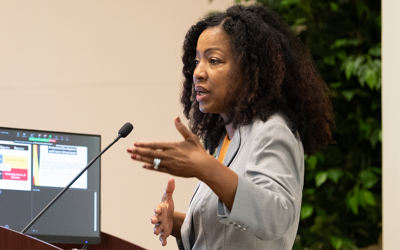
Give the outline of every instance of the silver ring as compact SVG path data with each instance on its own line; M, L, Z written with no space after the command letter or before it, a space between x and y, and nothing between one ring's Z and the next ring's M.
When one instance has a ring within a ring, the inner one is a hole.
M158 170L159 164L160 166L161 159L157 158L154 158L153 163L154 167L152 167L156 170Z

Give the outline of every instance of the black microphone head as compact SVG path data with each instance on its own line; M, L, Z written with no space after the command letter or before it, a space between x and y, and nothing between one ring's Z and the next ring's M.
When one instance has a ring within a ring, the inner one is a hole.
M124 138L129 135L132 130L133 130L133 125L130 123L128 122L122 126L118 133L120 135Z

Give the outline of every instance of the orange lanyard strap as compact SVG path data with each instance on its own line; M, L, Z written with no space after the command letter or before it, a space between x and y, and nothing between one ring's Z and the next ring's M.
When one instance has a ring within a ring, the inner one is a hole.
M223 163L225 156L229 147L231 141L228 136L229 135L226 135L223 142L218 158L218 161L221 163Z

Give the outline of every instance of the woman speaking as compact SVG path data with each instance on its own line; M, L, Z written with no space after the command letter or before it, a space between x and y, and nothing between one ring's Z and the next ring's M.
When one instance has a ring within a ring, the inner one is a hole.
M177 238L179 249L292 249L299 223L304 175L304 154L310 154L332 142L330 129L334 124L327 86L317 72L306 48L277 15L262 6L242 6L238 5L227 9L224 13L209 15L190 28L185 38L183 49L183 71L184 79L181 97L185 116L190 120L190 130L183 125L178 117L174 124L183 137L181 142L136 142L128 151L132 159L144 162L144 168L177 176L198 178L199 182L186 213L174 211L173 193L175 186L173 178L168 181L166 191L151 220L154 225L154 233L158 235L163 245L167 245L167 238L171 235Z

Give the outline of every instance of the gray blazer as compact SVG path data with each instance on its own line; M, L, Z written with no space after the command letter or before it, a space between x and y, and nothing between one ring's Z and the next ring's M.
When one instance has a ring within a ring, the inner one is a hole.
M283 115L275 114L266 122L257 120L248 125L239 127L236 131L225 157L224 164L237 173L239 177L234 203L231 210L227 209L215 193L205 184L201 182L197 185L181 230L182 239L177 241L180 249L224 249L228 250L237 249L268 249L275 250L282 249L286 250L292 249L299 223L304 173L304 155L302 143L296 138L289 128ZM220 145L217 156L221 147Z

